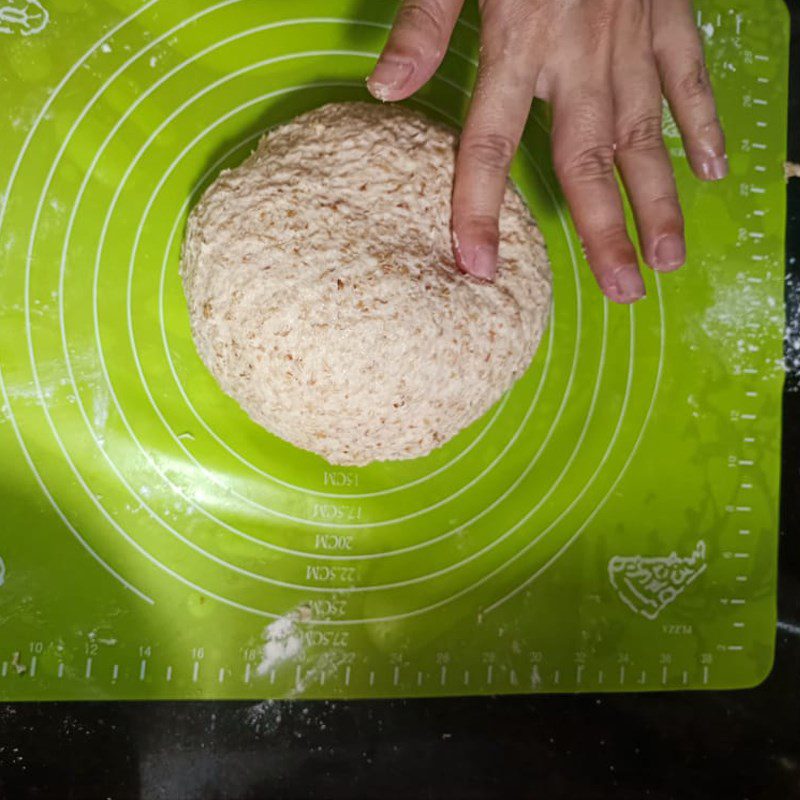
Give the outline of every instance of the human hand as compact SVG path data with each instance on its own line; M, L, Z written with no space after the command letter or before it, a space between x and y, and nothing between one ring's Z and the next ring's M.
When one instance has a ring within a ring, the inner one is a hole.
M628 235L615 167L619 172L633 208L644 261L654 269L667 273L684 265L686 254L683 219L671 163L662 138L662 90L681 131L689 162L699 179L720 180L729 172L723 132L718 117L690 0L480 0L482 26L480 68L457 158L452 221L455 258L465 273L491 280L497 271L498 219L510 164L519 144L534 96L553 103L552 143L555 168L594 275L604 293L614 302L632 303L646 294L635 249ZM402 100L413 94L433 76L444 56L464 0L405 0L368 86L374 97L386 101Z

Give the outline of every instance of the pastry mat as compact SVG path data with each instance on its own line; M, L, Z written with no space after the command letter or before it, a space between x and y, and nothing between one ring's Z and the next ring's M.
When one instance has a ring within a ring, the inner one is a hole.
M366 99L364 84L397 6L385 0L5 0L0 12L0 584L0 699L358 697L748 687L763 681L773 662L781 429L785 122L787 111L788 16L780 0L703 0L696 8L729 141L732 176L720 185L703 185L691 178L675 127L665 111L665 128L686 211L691 262L681 273L660 278L647 272L648 299L630 309L607 304L594 286L554 179L542 107L531 118L513 174L546 235L555 273L555 314L530 372L490 413L440 451L417 461L338 470L258 429L217 387L194 351L177 270L186 211L221 168L242 162L264 130L325 102ZM469 3L441 72L411 105L456 125L464 116L478 48L477 9Z

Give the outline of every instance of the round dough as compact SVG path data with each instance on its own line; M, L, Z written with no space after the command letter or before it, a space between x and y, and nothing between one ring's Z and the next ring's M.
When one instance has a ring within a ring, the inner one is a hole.
M495 283L486 283L461 274L453 260L450 225L456 132L401 107L349 102L324 106L268 133L241 167L221 173L191 214L184 243L181 270L195 342L202 359L221 386L258 423L282 438L340 465L363 465L376 460L408 459L426 455L483 415L529 366L546 326L551 300L551 275L543 239L522 201L509 182L501 214L500 265Z

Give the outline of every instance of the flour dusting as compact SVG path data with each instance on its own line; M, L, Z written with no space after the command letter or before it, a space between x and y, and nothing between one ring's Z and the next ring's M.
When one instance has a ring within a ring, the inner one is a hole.
M264 676L282 663L296 659L301 653L303 649L303 638L299 623L308 618L308 613L306 608L305 613L301 610L295 610L274 621L265 627L262 636L264 643L262 647L262 659L256 669L258 676Z

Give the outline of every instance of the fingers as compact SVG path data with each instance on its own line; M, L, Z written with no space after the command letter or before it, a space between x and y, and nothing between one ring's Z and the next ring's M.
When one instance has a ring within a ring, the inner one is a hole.
M496 275L499 237L499 215L506 189L510 165L519 144L532 103L537 72L528 47L516 46L510 40L516 35L508 28L510 20L485 16L481 65L468 116L461 139L457 158L453 200L453 236L456 261L463 271L476 277L491 280Z
M719 120L703 52L702 43L693 18L691 0L657 0L652 5L654 46L665 94L670 104L673 114L682 133L685 149L691 165L697 176L705 180L721 180L729 172L724 135Z
M383 101L395 101L405 99L422 87L432 76L441 63L444 56L464 0L404 0L397 15L387 43L372 74L367 81L368 89L374 97Z
M683 265L686 258L684 224L671 162L663 141L661 85L650 47L650 18L646 10L639 18L629 15L620 20L612 66L612 81L615 95L616 117L615 129L616 161L633 208L644 258L652 268L662 271L671 271Z
M606 70L597 69L586 72L576 67L572 77L555 87L552 136L554 164L591 268L603 293L614 302L631 303L645 296L645 286L639 271L636 252L627 232L622 200L614 171L615 149L614 105Z

